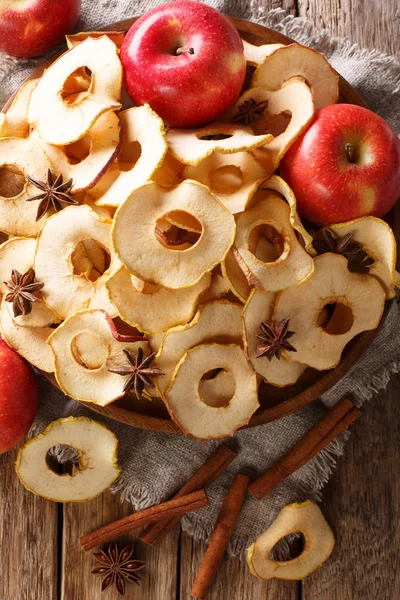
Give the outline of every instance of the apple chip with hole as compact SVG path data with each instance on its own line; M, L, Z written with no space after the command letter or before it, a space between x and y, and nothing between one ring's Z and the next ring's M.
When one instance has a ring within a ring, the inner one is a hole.
M240 266L248 277L249 283L270 291L282 290L298 284L311 276L314 268L313 260L299 242L290 222L290 209L287 203L276 195L272 193L248 210L238 215L236 219L237 230L235 244L238 253L242 260ZM260 239L264 240L260 247Z
M93 187L102 176L114 159L119 150L121 133L121 123L116 113L108 111L97 120L84 137L73 143L63 147L47 144L43 142L37 132L33 132L32 136L42 147L50 159L57 172L62 174L65 182L72 178L71 192L73 193Z
M270 527L262 534L256 540L249 548L247 560L251 573L262 580L276 579L291 580L302 580L321 566L330 556L335 545L335 539L331 529L318 506L309 500L299 504L294 503L284 507ZM274 560L271 556L271 552L278 541L290 534L302 533L305 540L305 546L300 555L290 560L284 561Z
M27 201L38 195L38 190L28 179L28 176L41 181L46 181L48 171L52 166L48 157L39 145L33 139L11 138L0 139L0 230L11 236L36 236L42 224L36 221L39 200L33 201Z
M254 135L252 128L231 123L222 122L220 123L212 123L199 129L169 129L167 133L167 141L171 154L179 161L188 165L197 165L209 156L214 152L218 152L222 154L231 154L250 150L269 143L273 138L271 134Z
M177 364L182 356L191 348L200 344L215 342L222 344L236 344L240 346L243 342L242 338L241 315L242 308L239 304L231 303L226 300L220 300L201 305L191 322L186 325L177 327L168 331L165 336L157 355L157 366L165 373L157 378L156 383L159 393L163 396Z
M306 365L289 361L285 356L281 355L279 359L275 356L269 358L266 356L258 356L257 351L260 341L259 336L261 332L260 327L261 322L270 326L274 309L275 294L262 290L254 289L250 294L242 313L244 334L245 350L248 357L256 372L263 377L266 382L279 387L289 386L295 384L306 368Z
M125 267L121 267L116 273L109 278L106 284L111 302L115 305L119 315L124 321L146 333L154 333L167 330L180 324L187 323L192 317L195 311L199 297L210 285L211 276L208 272L193 286L180 289L170 289L145 282L131 275Z
M101 115L111 110L118 110L121 106L120 101L122 81L122 66L119 60L117 46L105 35L97 39L88 38L83 42L64 53L47 68L31 95L28 110L28 121L38 132L45 143L61 146L68 145L84 137ZM77 74L82 85L76 86Z
M125 336L117 340L103 310L82 310L71 315L54 332L48 341L54 356L54 369L58 385L68 395L78 400L104 406L124 395L123 387L129 378L109 371L121 361L124 349L134 358L137 354L139 348L148 353L148 342L136 336Z
M28 491L55 502L80 502L89 500L99 495L109 488L122 472L118 464L118 438L103 424L84 417L70 417L60 419L49 424L43 432L26 442L19 450L16 462L16 472L21 482ZM52 469L49 454L53 450L59 450L63 449L71 452L76 458L76 462L72 461L72 473L59 473Z
M163 122L153 110L147 105L131 108L119 113L122 125L122 137L120 150L116 161L94 188L89 192L99 206L118 206L129 197L132 190L140 186L149 180L162 163L167 150L167 145L165 137Z
M165 401L171 417L179 426L185 434L198 439L217 439L233 436L237 429L247 424L254 413L259 407L256 375L240 346L233 344L227 345L212 342L192 347L181 358L174 372L170 383L165 393ZM234 392L231 398L226 396L212 397L210 403L207 396L202 396L200 392L200 386L203 376L216 369L221 369L231 374L234 380Z
M314 100L315 110L330 104L334 104L338 101L339 93L339 76L326 59L324 55L313 49L294 43L277 49L263 60L256 70L251 81L251 86L273 91L282 88L285 82L294 77L302 77L311 88Z
M247 152L240 152L233 154L223 154L215 152L196 166L188 166L184 173L185 179L190 179L195 180L209 187L210 191L221 201L232 214L236 214L244 210L249 200L261 182L269 173Z
M254 45L250 43L243 39L244 56L247 63L253 66L257 66L261 64L268 55L272 54L276 50L284 46L283 44L267 44L259 46Z
M369 275L350 272L347 267L347 259L342 255L327 253L314 258L315 269L311 278L298 286L284 290L278 294L275 303L273 319L276 323L286 318L290 320L290 329L295 332L293 343L296 349L296 353L285 350L284 354L291 360L308 365L318 370L333 369L339 362L346 344L359 333L377 328L383 314L386 296L385 291L376 278Z
M112 230L113 245L120 259L131 273L148 282L174 289L191 286L198 282L206 272L211 271L225 256L233 242L235 231L234 217L205 186L193 181L185 181L174 189L168 190L150 182L133 191L129 197L117 210ZM168 214L175 211L182 211L187 213L197 221L202 234L197 234L198 239L190 247L180 250L174 242L170 243L156 233L159 228L159 224Z
M37 279L45 284L41 293L49 307L63 320L77 310L85 308L101 308L116 317L115 308L108 299L105 282L121 265L111 247L111 223L101 220L87 205L68 207L47 220L39 234L34 264ZM103 258L98 266L101 272L95 267L88 272L88 263L93 265L93 251ZM82 261L82 252L86 253L87 260ZM88 243L91 248L91 254L88 248Z
M24 138L29 135L30 127L27 118L27 110L31 95L39 80L37 79L33 79L25 82L18 90L12 103L5 113L0 113L0 138L11 137Z
M125 34L124 32L112 31L92 31L88 32L87 31L83 32L79 32L75 34L69 34L65 36L68 49L71 49L85 41L88 37L96 39L106 36L114 43L119 51L121 47L124 40Z

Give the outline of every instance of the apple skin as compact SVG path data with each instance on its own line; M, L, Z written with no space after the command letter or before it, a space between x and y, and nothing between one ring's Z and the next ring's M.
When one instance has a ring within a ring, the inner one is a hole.
M0 454L16 446L27 434L31 426L37 410L38 393L37 384L33 371L26 361L21 357L0 338Z
M125 85L129 95L138 104L148 103L170 127L197 127L214 119L234 103L240 92L245 78L246 66L242 42L238 33L228 19L215 9L194 0L177 0L155 8L139 18L126 35L120 55L124 70ZM178 48L193 49L194 53L184 52L179 55L174 54Z
M1 0L0 5L0 51L12 56L28 58L42 55L55 46L63 41L65 34L72 31L78 19L81 6L81 0Z
M337 104L327 106L317 111L315 119L306 131L289 150L281 162L279 170L282 177L289 184L297 198L298 212L312 223L321 226L347 221L367 215L382 217L393 207L400 195L400 140L396 133L386 121L368 109L356 105L344 104ZM353 162L350 162L346 154L346 143L351 143L354 148Z

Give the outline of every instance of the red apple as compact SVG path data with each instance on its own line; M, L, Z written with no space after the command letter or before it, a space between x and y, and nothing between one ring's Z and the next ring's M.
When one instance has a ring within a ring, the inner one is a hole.
M38 393L36 380L32 370L25 360L21 357L0 338L0 454L5 452L19 443L25 436L30 428L36 413Z
M124 67L125 85L130 96L138 104L148 103L168 125L176 127L194 127L202 125L214 119L232 105L240 93L244 80L246 68L242 41L237 31L227 18L215 9L194 0L179 0L157 7L138 19L126 35L121 51L121 59Z
M80 12L81 0L0 0L0 51L15 57L23 57L27 58L44 54L54 46L62 42L65 34L71 32L77 21Z
M313 123L288 151L280 165L280 173L296 194L298 212L313 223L322 226L354 219L366 215L382 217L393 207L400 195L400 140L396 133L386 121L371 111L356 105L344 104L337 104L327 106L319 110Z

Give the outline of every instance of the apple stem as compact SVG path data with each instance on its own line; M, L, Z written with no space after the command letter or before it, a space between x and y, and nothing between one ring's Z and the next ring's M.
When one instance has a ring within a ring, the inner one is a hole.
M190 47L180 47L176 50L175 54L178 55L180 55L184 53L187 53L192 55L195 53L194 48Z
M350 163L354 163L355 161L355 148L353 144L349 142L345 144L345 150L347 158Z

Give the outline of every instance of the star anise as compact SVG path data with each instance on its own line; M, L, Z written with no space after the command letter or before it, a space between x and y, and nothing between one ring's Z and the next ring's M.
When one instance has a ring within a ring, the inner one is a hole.
M244 123L244 125L251 125L253 122L261 119L264 111L266 110L268 103L267 101L256 102L253 98L249 98L248 100L244 100L242 104L238 106L237 112L232 119L232 121L237 122Z
M120 596L125 594L125 580L131 581L140 586L141 578L137 572L143 569L145 565L144 561L137 560L133 558L134 545L128 546L120 551L115 543L111 543L105 551L100 549L98 552L92 553L99 565L93 568L91 572L94 575L103 577L101 591L105 591L114 584Z
M35 271L31 268L23 274L19 273L20 272L13 268L11 275L11 279L4 283L10 291L5 298L5 302L12 302L13 313L15 318L21 315L27 315L31 313L32 309L32 303L37 301L38 299L33 293L43 288L44 283L39 282L35 282Z
M123 391L126 392L133 388L135 395L140 399L146 386L152 389L156 389L151 379L150 378L165 374L159 368L150 366L155 359L155 352L143 359L144 354L142 348L139 348L137 355L134 359L127 350L123 350L124 358L123 362L119 365L108 370L111 372L123 376L130 376L123 387Z
M69 192L72 186L73 180L71 179L64 183L63 182L63 177L61 174L57 176L48 168L47 181L40 181L28 176L28 181L42 191L41 193L26 200L30 202L37 200L41 200L37 212L36 221L40 220L51 207L53 208L55 212L62 210L63 206L61 205L75 205L79 204L77 200L71 197L68 192Z
M353 234L349 233L342 238L337 237L328 229L321 229L317 234L312 244L318 254L323 254L327 252L332 252L337 254L341 254L347 258L348 262L348 268L351 272L362 273L369 273L371 265L375 262L373 258L368 255L359 244L353 241Z
M289 319L284 319L277 323L272 322L271 325L264 323L260 323L260 327L261 333L256 336L261 340L256 349L256 359L265 356L271 361L274 356L279 360L280 360L282 350L286 350L294 352L298 350L287 340L294 335L294 332L288 330L289 324Z

